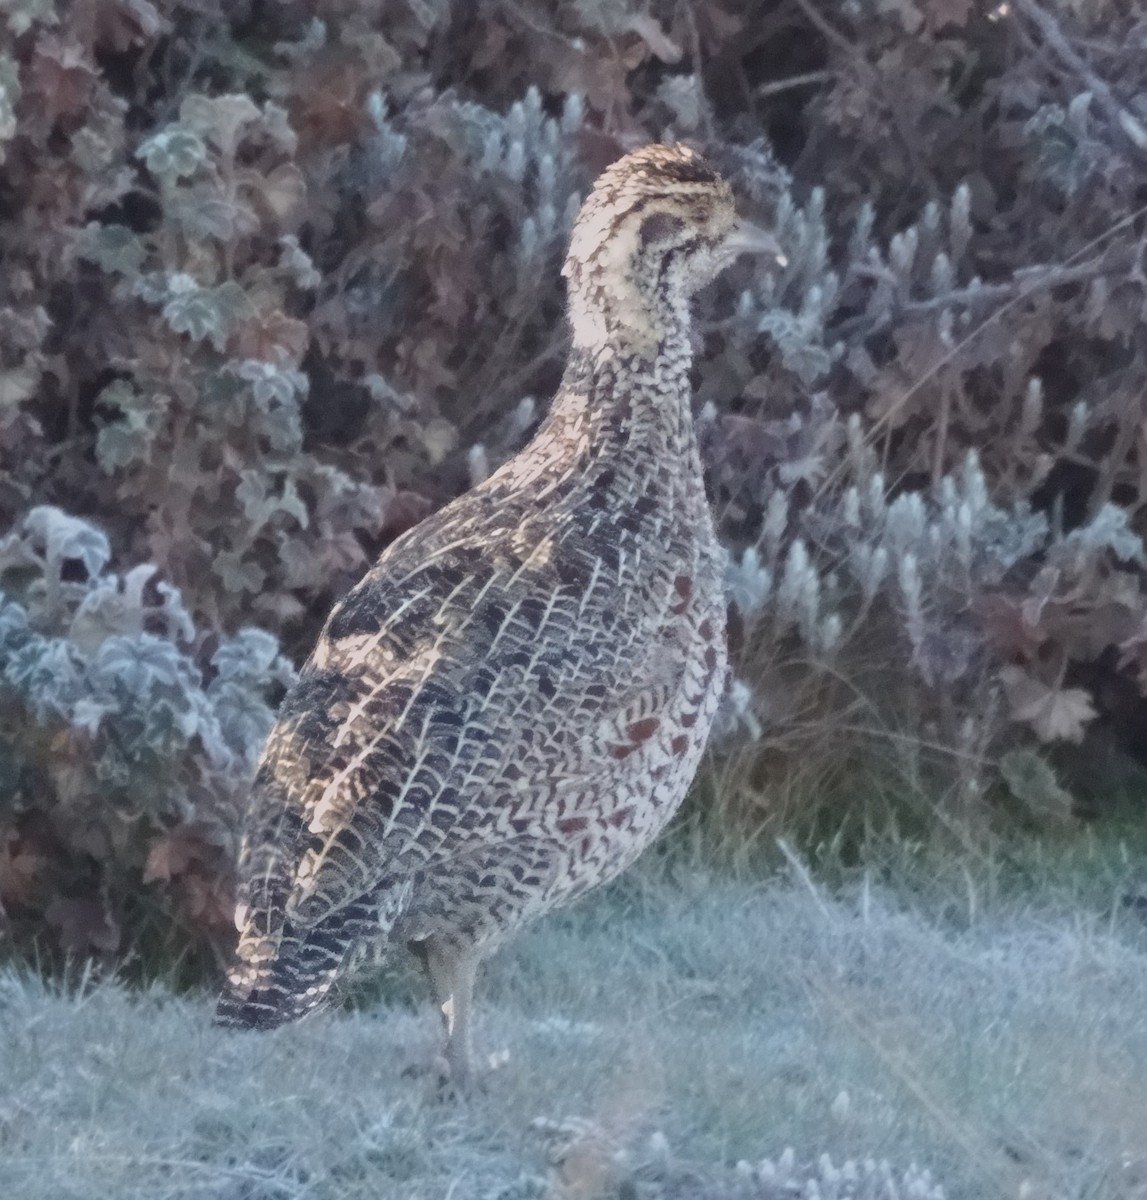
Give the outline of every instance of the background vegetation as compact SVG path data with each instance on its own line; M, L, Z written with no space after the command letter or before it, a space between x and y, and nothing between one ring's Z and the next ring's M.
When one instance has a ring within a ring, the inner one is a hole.
M1144 741L1147 629L1142 538L1147 524L1147 18L1131 0L571 0L313 0L11 0L0 15L0 870L0 923L6 943L112 959L151 946L192 974L230 926L230 871L245 783L277 700L332 602L389 540L482 476L527 440L560 376L565 343L559 270L572 213L595 173L624 150L652 139L691 138L731 178L747 213L777 228L790 262L773 276L742 263L701 303L696 376L699 426L729 562L737 677L699 794L705 826L739 849L778 829L850 852L876 827L979 845L1003 824L1058 832L1134 797Z

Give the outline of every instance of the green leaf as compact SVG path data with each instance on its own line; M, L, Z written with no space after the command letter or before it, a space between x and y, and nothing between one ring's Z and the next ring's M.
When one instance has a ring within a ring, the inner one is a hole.
M86 226L79 247L79 254L83 258L94 262L106 272L117 272L126 276L133 276L138 274L146 258L146 249L135 233L125 226L117 224L102 225L93 221Z
M202 135L213 143L225 154L231 154L237 146L243 129L261 116L260 110L246 94L231 94L215 97L194 94L186 97L181 104L180 119L182 124Z
M186 334L196 341L209 339L217 351L222 351L228 338L240 322L250 314L252 306L241 286L232 280L214 288L192 287L175 291L163 308L163 315L169 326L176 332Z
M279 657L279 641L273 634L255 627L244 627L233 637L222 643L210 660L221 678L229 679L254 677L261 678L267 675Z
M229 333L243 321L254 315L254 307L242 286L235 281L228 281L212 289L213 298L221 319Z
M165 209L168 216L190 239L212 238L225 243L257 231L261 222L249 205L230 199L221 193L213 182L189 188L181 188L178 193L170 198Z
M260 360L244 360L235 369L238 375L252 384L252 392L257 405L261 411L267 412L276 405L287 406L294 404L296 395L305 395L309 388L309 379L303 372Z
M83 677L84 667L76 649L65 639L34 637L21 645L7 657L3 670L3 677L19 694L38 720L44 721L53 716L68 717L73 707L82 697L84 689Z
M33 636L29 627L27 612L23 606L9 599L0 591L0 651L8 653L27 642Z
M284 512L295 518L302 528L307 528L310 516L305 504L299 494L294 480L288 477L284 482L281 497L269 496L267 482L263 476L252 470L246 470L241 473L241 481L234 492L253 530L261 529L277 512Z
M266 415L262 422L263 429L272 447L278 451L295 453L302 446L302 420L297 405L275 408Z
M231 551L222 551L215 557L214 570L226 591L233 593L255 593L261 590L265 582L265 573L256 563L243 559L238 553Z
M110 557L110 545L106 536L100 529L53 506L40 505L27 512L24 523L26 531L44 542L47 562L57 565L68 559L82 560L89 576L93 578L100 574Z
M1075 804L1073 795L1061 787L1052 768L1041 755L1031 749L1023 748L1010 751L1002 756L999 766L1000 773L1013 796L1023 804L1031 815L1039 820L1061 824L1072 820Z
M16 37L21 36L38 23L56 27L59 23L59 18L56 14L54 0L9 0L4 6L10 31Z
M211 689L211 700L221 733L229 749L249 761L254 761L274 721L274 714L258 693L246 681L242 684L229 680L217 680Z
M151 439L146 432L133 429L123 422L116 422L99 429L96 441L96 457L101 469L107 475L147 460Z
M207 160L207 149L201 138L192 130L176 125L171 125L143 142L137 152L137 156L143 159L150 171L170 184L181 178L194 174Z
M130 695L147 697L157 688L189 689L200 685L199 673L188 658L181 653L174 644L151 634L142 633L134 636L114 634L101 644L94 673L108 682L121 684Z
M284 484L282 495L278 502L279 510L285 512L296 520L302 529L307 529L309 522L309 513L303 500L298 493L294 479L287 479Z
M14 137L17 131L16 106L21 96L21 88L18 67L12 59L5 55L0 57L0 163L4 162L5 156L4 143Z
M250 394L247 385L229 367L221 370L208 372L203 376L199 391L200 408L212 421L221 420L232 426L242 426L247 418Z
M219 337L222 329L221 316L208 289L198 289L190 292L179 293L171 298L164 307L163 314L172 330L178 333L186 334L196 341Z
M108 474L149 458L158 427L159 419L167 399L160 396L142 396L127 380L116 380L103 389L97 397L97 408L104 407L116 410L117 416L103 425L97 434L96 453L101 468Z
M19 366L7 369L0 369L0 410L13 407L31 398L35 393L42 373L30 358Z

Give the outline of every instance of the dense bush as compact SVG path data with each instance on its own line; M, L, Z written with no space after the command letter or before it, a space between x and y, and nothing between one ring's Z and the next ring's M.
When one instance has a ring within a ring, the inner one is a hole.
M115 951L141 893L202 929L222 925L242 783L288 669L277 647L300 659L326 610L384 544L523 444L559 378L565 345L559 267L575 205L597 170L630 146L658 137L695 140L733 180L746 210L776 226L790 261L773 276L743 263L703 300L698 345L699 424L729 556L738 669L712 779L729 820L774 810L797 770L823 772L887 762L923 791L944 821L982 821L1005 789L1038 820L1069 818L1073 800L1040 747L1140 724L1147 671L1147 610L1142 593L1147 407L1147 277L1143 261L1147 166L1147 22L1132 4L1018 0L997 6L920 0L731 0L477 4L391 0L194 4L170 0L26 0L6 7L0 66L0 530L0 689L0 902L11 928L57 930L67 948Z
M268 702L294 675L273 634L243 627L233 636L199 637L177 589L156 579L155 565L138 566L120 577L105 572L111 548L101 531L48 505L29 511L20 532L0 541L0 564L8 594L0 593L0 681L5 697L5 718L0 746L0 779L6 819L0 857L4 904L20 932L33 933L45 922L64 951L117 953L125 917L163 941L164 910L179 921L188 942L198 945L231 924L229 869L237 848L235 815L274 712ZM141 882L164 889L151 906L137 896ZM82 582L66 578L71 563L82 565Z

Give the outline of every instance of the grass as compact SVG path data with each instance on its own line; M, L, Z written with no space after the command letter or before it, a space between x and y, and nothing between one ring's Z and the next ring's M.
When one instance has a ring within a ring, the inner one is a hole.
M263 1035L230 1035L211 1027L209 998L98 984L66 994L10 970L0 981L0 1195L18 1200L379 1200L637 1197L706 1200L781 1196L757 1171L763 1157L793 1181L818 1175L820 1196L927 1196L927 1186L902 1179L912 1162L928 1168L949 1197L1147 1198L1147 935L1136 912L1110 905L1103 870L1118 887L1118 852L1097 847L1082 891L965 886L938 902L939 887L889 889L860 881L829 895L793 865L770 884L742 882L652 861L573 911L553 915L487 967L480 985L479 1048L509 1053L481 1096L462 1104L443 1104L403 1068L427 1060L434 1050L435 1020L418 987L390 987L391 1002ZM818 1157L857 1162L857 1183L843 1183ZM900 1190L889 1184L867 1160L889 1159ZM1025 868L1055 873L1056 861Z

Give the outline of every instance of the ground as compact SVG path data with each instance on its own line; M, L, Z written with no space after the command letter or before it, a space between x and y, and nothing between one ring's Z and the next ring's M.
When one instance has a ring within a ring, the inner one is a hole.
M943 904L858 881L832 896L797 871L763 884L736 883L695 871L642 868L567 914L554 914L488 966L479 987L478 1048L497 1062L482 1093L463 1103L444 1103L405 1069L430 1057L437 1028L417 980L400 978L385 1001L262 1036L213 1029L208 996L175 997L161 988L134 994L106 982L66 995L12 971L0 976L0 1195L18 1200L423 1200L650 1198L888 1197L1013 1197L1104 1200L1147 1196L1147 938L1135 907L1044 899L986 904L974 886Z

